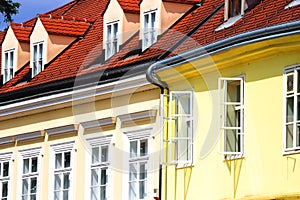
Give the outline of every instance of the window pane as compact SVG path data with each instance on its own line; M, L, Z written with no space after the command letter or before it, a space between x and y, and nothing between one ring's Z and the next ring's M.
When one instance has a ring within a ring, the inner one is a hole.
M154 28L155 26L156 17L156 13L154 12L152 13L151 14L151 28Z
M287 102L286 109L286 122L291 122L293 121L294 107L294 98L292 97L290 97L285 100L287 101L286 104Z
M186 161L188 160L189 146L188 139L180 139L180 137L177 141L177 159L180 160Z
M173 97L172 102L174 102L176 106L175 109L175 113L172 114L191 114L190 95L189 93L174 93L172 99Z
M293 146L293 125L291 124L292 125L287 125L286 128L286 148L292 148Z
M8 64L9 66L8 61L8 53L5 53L5 68L7 69L9 67Z
M143 180L147 178L147 174L146 163L140 163L140 180Z
M112 29L111 31L112 27L113 26L109 25L107 27L107 41L110 41L112 36Z
M240 95L240 81L236 80L237 81L227 81L227 97L226 101L229 102L236 102L240 103L241 102Z
M149 14L145 14L144 17L144 28L146 32L148 30L146 30L149 26Z
M114 26L114 29L113 38L117 38L118 28L118 23L116 23L112 26Z
M36 195L34 194L35 195L30 195L30 200L36 200Z
M137 196L136 186L136 182L130 182L129 185L129 199L131 200L135 200Z
M54 189L56 190L60 190L61 188L61 179L59 174L55 174L55 178Z
M9 176L9 162L4 162L3 165L3 177L5 177Z
M105 169L101 169L101 185L105 185L107 182L107 170Z
M37 178L31 178L31 182L30 191L31 194L35 194L37 190Z
M28 193L29 184L27 179L23 179L22 184L22 193L23 195L27 195Z
M99 192L99 188L97 187L92 187L91 190L91 200L99 200L98 196Z
M61 200L60 195L60 191L58 191L54 193L54 200Z
M62 153L57 153L55 156L55 169L60 169L62 166Z
M101 186L100 189L100 200L106 200L106 186Z
M33 158L32 159L31 172L37 172L37 166L38 162L37 157L35 157Z
M91 172L91 185L94 186L98 185L99 175L98 176L99 170L97 169L92 169Z
M23 162L23 174L25 174L29 173L29 159L24 159Z
M240 111L239 106L233 105L227 105L226 108L226 119L225 126L228 127L239 127L240 125Z
M92 163L94 164L95 163L99 163L99 149L97 146L96 148L92 148Z
M241 151L240 146L241 135L240 134L239 135L237 130L225 130L225 151L228 152L239 152Z
M14 62L14 53L12 50L10 53L10 67L12 67Z
M2 198L5 197L9 196L8 195L8 182L3 182L2 185Z
M300 145L300 123L297 123L296 134L296 147L299 147Z
M129 176L129 180L132 181L137 179L137 168L135 167L137 167L135 163L131 164L130 163L129 169L130 167L129 171L130 169Z
M132 158L137 157L137 141L131 141L130 144L130 157Z
M43 44L39 44L39 58L40 60L43 56Z
M68 199L69 193L68 189L67 191L63 191L63 200L68 200L69 198Z
M147 140L141 140L140 143L140 156L146 156L148 153L148 145Z
M146 198L146 181L139 181L139 198L142 199Z
M65 168L70 167L71 156L71 152L65 152L64 155L64 166Z
M107 162L108 160L108 146L105 146L101 148L101 162Z
M69 189L70 183L69 174L67 173L63 175L64 177L63 181L64 180L63 190L64 189Z
M34 45L34 52L33 57L33 61L37 61L37 45Z

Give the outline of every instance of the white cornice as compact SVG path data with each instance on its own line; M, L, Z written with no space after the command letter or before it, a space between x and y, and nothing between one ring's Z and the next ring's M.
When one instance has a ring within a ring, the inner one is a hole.
M0 107L0 120L5 120L13 118L20 117L43 112L55 109L69 107L75 104L79 104L84 103L91 101L104 99L108 98L115 97L132 93L132 91L136 92L148 89L153 89L157 86L152 85L146 80L146 76L144 74L133 77L124 79L105 84L89 87L84 89L80 89L71 91L58 93L53 95L35 98L30 100L26 100L16 103L14 103Z

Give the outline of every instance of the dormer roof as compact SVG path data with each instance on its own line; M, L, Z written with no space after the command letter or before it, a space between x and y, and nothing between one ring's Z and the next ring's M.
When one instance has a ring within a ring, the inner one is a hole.
M68 17L64 16L60 16L48 14L42 14L38 15L39 20L40 19L48 34L57 35L69 36L76 37L84 35L87 30L90 26L90 24L94 21L83 18Z
M28 24L22 24L14 23L10 23L10 25L15 35L19 42L24 42L29 43L30 41L30 35L33 28L34 27Z
M119 3L124 12L134 13L138 13L140 12L140 8L139 5L141 0L118 0Z

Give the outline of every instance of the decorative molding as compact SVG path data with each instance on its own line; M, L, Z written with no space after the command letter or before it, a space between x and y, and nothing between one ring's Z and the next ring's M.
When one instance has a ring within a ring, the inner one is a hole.
M65 133L69 132L78 131L78 125L76 124L69 124L71 125L67 125L53 128L45 129L45 131L49 136L54 135Z
M146 110L148 111L144 111L132 113L118 116L118 118L119 118L121 122L125 122L137 120L146 119L148 118L151 119L155 117L157 113L157 110Z
M22 156L23 158L27 158L36 157L40 155L42 147L38 147L34 148L21 150L19 150L19 152Z
M4 153L0 153L0 162L7 161L11 160L13 152L8 152Z
M91 138L86 139L87 142L93 147L102 145L106 145L110 144L111 140L113 135L104 135L106 136L102 136Z
M127 139L131 140L146 138L149 138L152 132L153 128L149 128L145 129L142 129L131 131L122 132L129 138Z
M15 138L12 136L7 136L9 137L0 138L0 145L10 143L15 142Z
M70 151L73 149L75 142L76 141L69 141L71 142L67 142L56 144L50 145L50 146L55 152L59 152Z
M88 129L95 128L108 125L112 125L116 123L116 118L114 117L108 117L110 118L106 118L95 120L89 121L80 123L80 124L84 129Z

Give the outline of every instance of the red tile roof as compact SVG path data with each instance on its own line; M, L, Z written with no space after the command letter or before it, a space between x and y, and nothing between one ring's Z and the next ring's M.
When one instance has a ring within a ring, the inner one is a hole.
M73 18L65 16L60 16L48 14L44 15L38 15L38 16L45 28L49 34L57 35L74 36L74 37L81 36L86 32L90 25L90 23L93 21L81 18Z
M201 0L163 0L163 2L171 2L178 3L189 4L193 4L200 3Z
M264 0L251 10L244 15L241 19L231 26L225 29L216 32L215 29L224 23L224 9L216 9L224 4L224 0L205 0L201 7L195 7L180 19L167 31L159 37L158 41L142 53L138 33L122 46L119 52L102 64L94 64L91 68L86 68L101 56L103 57L103 13L109 1L107 0L80 0L67 7L66 12L60 11L64 17L73 17L88 18L94 21L91 28L84 37L71 45L52 61L48 65L45 69L31 80L25 83L17 84L29 73L28 66L24 67L22 72L6 84L0 88L0 94L9 93L27 88L31 88L52 83L56 83L60 81L74 78L79 75L98 72L105 69L114 69L123 68L127 66L135 66L159 59L165 59L161 56L175 45L172 55L180 53L230 37L234 35L247 32L253 30L293 21L300 20L300 6L284 9L284 6L293 0ZM212 12L217 12L209 18L207 18ZM194 28L199 25L196 29Z
M118 0L119 3L124 12L134 13L138 13L140 12L140 8L139 6L140 0Z
M24 24L10 23L10 25L15 35L19 42L24 42L29 43L30 41L30 35L33 28L34 27L29 24Z

